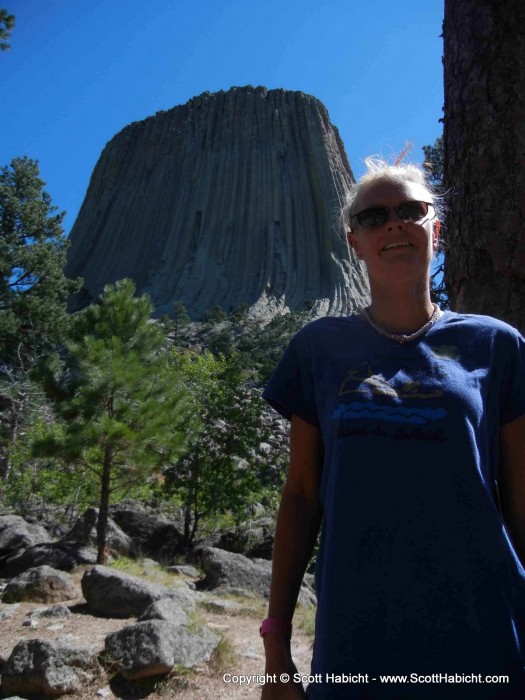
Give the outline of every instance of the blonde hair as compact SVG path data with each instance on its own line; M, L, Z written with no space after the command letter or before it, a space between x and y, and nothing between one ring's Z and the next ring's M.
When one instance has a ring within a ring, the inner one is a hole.
M397 183L404 183L411 182L422 186L428 192L431 202L435 209L437 218L441 220L442 208L442 199L430 184L426 174L422 168L412 163L401 164L401 161L406 153L406 148L395 160L393 164L375 156L370 156L365 159L367 171L350 189L346 197L341 214L342 223L345 230L350 228L350 219L356 213L355 206L360 192L374 182L385 180Z

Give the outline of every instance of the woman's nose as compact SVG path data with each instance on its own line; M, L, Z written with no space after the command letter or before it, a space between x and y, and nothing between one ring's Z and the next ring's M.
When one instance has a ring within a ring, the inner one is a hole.
M403 228L405 223L403 219L399 215L397 211L393 208L388 211L389 215L387 221L387 229L396 228Z

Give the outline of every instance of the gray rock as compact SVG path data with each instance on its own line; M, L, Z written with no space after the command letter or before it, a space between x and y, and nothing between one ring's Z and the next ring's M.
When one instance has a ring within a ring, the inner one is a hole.
M108 282L129 277L137 283L137 294L148 292L159 315L170 310L173 302L180 299L194 318L202 317L206 310L219 304L225 311L246 303L251 314L267 318L287 308L303 308L307 301L316 299L315 312L346 315L351 309L366 305L368 287L363 267L348 248L338 217L338 206L354 179L337 129L331 123L325 106L314 97L298 92L247 86L199 96L182 105L126 127L107 144L94 171L86 197L71 233L66 276L84 278L84 288L77 299L78 306L92 302Z
M78 688L78 678L73 669L66 665L53 644L40 640L23 640L15 646L2 672L2 689L5 695L19 693L23 695L41 693L54 697L73 692Z
M206 577L205 581L208 588L225 590L235 588L248 590L265 597L269 597L271 574L271 562L261 559L250 559L242 555L210 547L206 547L198 551L202 568ZM314 605L316 600L315 595L304 581L299 594L299 603L306 605Z
M50 543L42 543L17 552L4 559L0 566L0 574L4 577L11 578L18 575L30 568L46 564L64 571L70 571L82 564L92 564L96 563L97 554L95 549L62 541Z
M147 582L137 577L131 576L111 568L97 565L84 573L81 582L82 590L89 609L92 613L109 617L118 618L139 617L150 604L169 595L169 588Z
M47 603L68 600L75 596L75 590L73 580L69 574L46 565L29 569L10 581L3 593L2 600L7 603L22 601L39 602Z
M139 618L139 621L144 621L157 619L169 622L176 626L179 625L188 625L190 620L177 601L172 598L163 598L149 605Z
M264 517L266 510L264 506L262 504L258 503L253 503L255 504L250 505L249 510L250 514L254 517ZM279 446L280 448L280 443Z
M186 586L183 587L179 586L173 586L168 589L167 595L182 609L189 614L191 614L195 611L196 597L195 593Z
M95 647L81 643L77 644L72 640L57 640L53 642L54 648L64 664L76 668L85 669L94 667L98 667L97 654L99 653Z
M256 609L242 605L232 600L226 600L215 598L208 598L203 604L206 609L210 612L218 614L239 615L243 614L246 615L252 615L256 613Z
M271 560L273 549L275 525L275 521L273 518L263 517L235 529L234 531L223 533L217 543L217 547L231 552L240 553L250 558L259 558Z
M114 663L124 678L132 680L169 673L175 665L191 668L200 662L209 660L220 639L206 628L202 627L194 631L184 626L176 626L164 620L149 620L135 623L107 636L105 642L106 657Z
M22 624L23 627L29 627L30 629L34 629L38 628L38 621L35 619L27 619L29 620L25 620Z
M271 445L265 442L263 442L259 444L258 451L263 454L267 455L271 453Z
M30 524L25 519L20 516L12 515L0 516L0 557L5 556L15 551L29 547L39 543L50 541L49 533L44 528L37 524Z
M269 593L271 572L271 565L268 561L264 564L256 563L241 554L227 552L217 548L207 547L199 551L201 565L205 574L207 587L211 589L225 586L230 587L246 588L268 598Z
M0 621L11 619L14 617L14 611L9 609L0 612Z
M169 572L193 578L198 578L200 574L199 573L198 569L193 566L189 565L172 565L174 566L169 566L165 569Z
M71 615L71 611L67 606L62 604L56 605L38 612L38 617L55 618L61 618L68 619Z
M183 542L183 537L175 523L157 514L148 512L140 503L128 501L112 507L111 512L112 519L133 542L134 551L142 556L146 555L161 561L168 561L180 553Z
M81 518L79 518L71 530L64 539L67 541L73 542L83 546L97 547L97 538L96 527L98 519L99 509L92 507L87 509ZM114 522L112 518L108 518L108 544L110 552L122 555L129 555L133 549L133 544L131 538Z

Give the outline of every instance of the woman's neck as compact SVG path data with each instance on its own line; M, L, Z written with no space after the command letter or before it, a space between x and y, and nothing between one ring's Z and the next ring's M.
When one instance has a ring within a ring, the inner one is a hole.
M428 287L411 293L395 293L391 290L387 293L372 289L372 302L367 309L374 323L389 333L398 334L409 334L416 331L428 322L434 311L434 306L431 300Z

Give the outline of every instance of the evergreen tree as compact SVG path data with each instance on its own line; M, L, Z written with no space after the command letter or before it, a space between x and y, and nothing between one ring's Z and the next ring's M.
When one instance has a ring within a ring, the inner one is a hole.
M216 324L221 322L227 320L228 316L219 304L206 311L205 317L205 321L209 324Z
M165 488L168 492L177 493L182 500L185 512L184 534L186 546L190 548L203 519L230 512L237 520L245 516L247 506L260 494L265 478L265 467L255 456L258 445L268 437L261 418L263 402L258 392L250 389L246 384L236 358L214 357L209 351L202 354L187 352L173 356L174 360L184 378L194 401L194 410L199 417L204 429L191 440L188 450L181 460L166 472Z
M180 334L181 330L188 326L191 321L191 319L187 312L187 310L183 303L178 301L173 304L173 321L174 341L177 342Z
M135 287L131 280L123 280L113 285L107 285L98 302L75 315L73 319L67 359L57 394L63 394L55 408L62 421L47 437L35 443L34 456L56 456L66 464L75 464L94 473L100 482L99 516L97 526L98 563L105 564L107 560L107 525L111 493L124 490L133 484L146 482L161 468L173 463L181 454L195 424L187 394L178 377L178 370L170 363L164 335L159 325L150 321L152 306L147 296L134 298Z
M16 445L17 435L38 395L33 380L36 370L44 363L48 362L67 327L66 301L69 294L78 288L78 284L66 279L63 272L67 247L67 241L61 225L65 213L57 213L57 207L52 205L50 196L44 189L37 162L27 158L15 158L10 165L0 169L0 475L6 477L9 467L8 448Z
M439 194L443 194L444 160L444 147L443 136L439 136L432 146L428 145L422 148L425 158L424 166L427 169L430 182L433 186L435 191Z
M10 36L11 32L14 28L15 24L15 18L12 14L11 16L6 9L0 9L0 50L5 51L9 50L10 46Z
M271 321L264 325L256 321L250 321L247 325L247 332L239 338L237 345L241 363L247 368L251 369L254 376L264 384L268 381L292 337L305 325L312 319L308 311L295 310L284 314L274 316Z
M439 136L433 145L422 146L425 158L424 166L427 171L429 181L438 197L442 198L444 194L443 180L444 176L444 144L443 137ZM431 292L432 300L440 305L440 307L445 309L450 308L449 296L445 283L444 272L446 244L446 233L444 222L442 222L439 241L439 248L437 252L437 259L436 264L432 266L431 283Z

